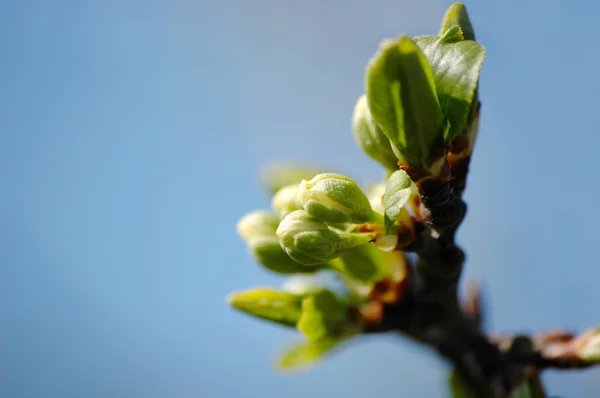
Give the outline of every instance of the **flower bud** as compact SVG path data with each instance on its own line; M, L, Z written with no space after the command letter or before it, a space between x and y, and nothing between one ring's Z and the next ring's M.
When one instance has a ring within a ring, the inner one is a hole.
M300 264L292 259L283 249L276 234L276 231L279 224L279 218L273 214L262 210L257 210L246 215L239 220L237 227L238 232L245 242L248 247L250 253L255 260L269 270L275 272L282 274L303 273L311 273L320 269L319 264L308 266Z
M273 235L261 235L252 237L246 242L249 248L250 253L255 260L271 271L283 274L306 273L311 273L320 269L325 264L305 265L301 264L293 260L283 249L280 244L278 237L273 232Z
M398 167L398 159L394 153L389 139L382 130L375 122L368 107L366 95L363 94L358 100L355 106L352 121L352 127L355 138L361 147L368 156L382 164L386 168L390 170L396 170Z
M324 173L316 176L309 181L303 180L300 184L298 195L299 202L307 213L326 223L359 223L374 220L376 216L372 209L366 196L357 184L351 179L338 174L328 173Z
M298 196L299 184L291 184L293 185L288 185L278 190L273 197L271 203L272 208L279 214L280 218L282 218L293 211L298 210L302 208L298 200Z
M274 234L279 224L279 218L275 215L267 211L261 210L256 210L243 216L237 223L237 232L246 243L252 236L272 235Z
M303 210L297 210L287 215L281 222L276 232L282 247L291 258L304 265L313 265L325 263L339 256L344 251L368 243L375 237L376 233L348 233L330 228L324 223L313 217Z

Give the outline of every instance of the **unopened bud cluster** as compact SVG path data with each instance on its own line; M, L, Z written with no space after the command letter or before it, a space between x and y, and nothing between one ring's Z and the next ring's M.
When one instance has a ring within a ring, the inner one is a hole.
M271 201L272 211L258 210L245 215L239 220L237 228L239 234L245 242L255 260L270 270L283 274L298 273L310 273L325 269L331 269L341 273L350 278L358 278L364 282L372 281L375 277L386 277L383 265L371 263L380 261L376 256L362 267L366 269L378 268L378 272L363 272L355 267L349 272L344 265L343 257L349 252L376 250L378 245L382 248L381 242L393 242L395 235L386 235L384 229L384 214L381 194L375 194L376 198L367 196L355 181L342 175L333 173L321 173L308 180L302 180L295 184L285 185L275 192ZM372 206L378 199L381 204L376 206L377 212ZM372 249L359 248L363 246L373 246Z
M388 303L401 299L406 275L406 258L402 250L408 250L417 238L416 224L426 224L428 212L419 184L422 178L448 178L447 170L452 168L447 157L452 144L454 149L451 159L455 163L469 157L476 136L478 103L477 92L479 72L486 51L477 42L463 5L457 3L448 10L438 35L385 40L367 66L365 76L365 92L356 103L351 122L354 137L365 153L384 167L387 179L365 191L350 177L333 173L320 173L308 168L277 168L265 182L272 195L270 210L258 210L245 215L238 222L237 229L254 259L269 270L281 274L302 274L303 278L326 273L335 275L344 285L346 293L342 294L319 284L294 281L286 285L294 289L256 289L231 295L230 302L233 307L254 316L296 328L306 336L308 343L293 348L282 361L283 366L310 362L346 338L359 333L363 324L361 309L377 300ZM383 285L391 288L387 292L379 291Z

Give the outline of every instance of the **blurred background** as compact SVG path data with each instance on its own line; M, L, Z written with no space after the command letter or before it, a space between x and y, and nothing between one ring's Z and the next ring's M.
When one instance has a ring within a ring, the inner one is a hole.
M309 371L285 376L273 371L273 358L300 335L231 311L224 302L228 292L254 286L277 286L283 281L252 262L234 228L239 217L253 209L269 207L269 199L258 184L258 174L264 164L278 160L312 161L367 183L382 176L378 165L363 154L351 136L350 119L355 100L363 91L363 69L382 39L400 34L434 34L450 1L432 0L324 1L76 0L0 0L0 396L5 398L136 397L150 398L311 397L445 397L446 365L428 352L401 339L383 336L362 339ZM529 331L561 326L578 331L599 324L598 204L600 170L597 54L599 3L591 1L545 0L466 1L478 38L488 49L481 85L482 121L466 195L470 212L458 235L468 255L465 279L483 279L490 330ZM550 393L570 398L600 395L599 370L544 373Z

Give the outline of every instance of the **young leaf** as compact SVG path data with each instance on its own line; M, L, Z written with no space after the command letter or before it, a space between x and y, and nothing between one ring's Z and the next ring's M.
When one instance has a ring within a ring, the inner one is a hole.
M453 25L448 29L442 37L443 37L443 42L446 43L452 43L462 41L464 40L464 36L461 28L457 25Z
M445 34L448 29L454 25L458 25L461 29L464 36L464 40L476 40L473 28L468 15L467 10L464 4L460 3L456 3L449 7L445 15L440 28L439 35L442 36Z
M277 366L283 370L298 370L310 367L339 344L343 340L336 338L327 337L319 340L303 342L293 346L279 358Z
M448 29L443 36L421 36L413 39L422 50L432 67L440 106L445 120L450 123L450 127L443 137L447 146L466 127L467 119L472 108L472 104L475 98L480 72L485 56L485 48L477 42L468 40L464 41L452 41L456 34L455 29Z
M302 296L294 294L267 289L253 289L244 292L234 293L229 296L228 301L231 306L252 316L291 327L295 327L301 315L301 310Z
M385 217L385 230L386 234L392 229L394 224L402 209L409 199L411 194L411 186L412 182L409 176L402 170L398 170L391 175L387 180L386 185L386 189L384 197Z
M377 261L379 260L376 256L380 250L373 245L364 245L352 249L344 253L340 258L343 266L340 270L342 273L352 279L366 283L371 282L378 276L379 272Z
M403 159L410 165L421 166L426 163L434 146L443 140L443 126L442 115L436 92L432 69L418 46L409 37L405 36L396 41L385 41L378 52L369 62L366 73L366 88L368 104L373 118L390 140Z
M324 290L304 298L302 302L302 312L297 324L297 328L311 341L316 341L326 337L336 336L346 324L347 318L346 309L345 305L338 300L334 293Z
M366 95L364 93L357 101L354 110L352 120L352 129L356 140L367 155L380 163L389 170L396 170L398 167L398 159L394 153L389 139L380 127L375 123L368 107Z

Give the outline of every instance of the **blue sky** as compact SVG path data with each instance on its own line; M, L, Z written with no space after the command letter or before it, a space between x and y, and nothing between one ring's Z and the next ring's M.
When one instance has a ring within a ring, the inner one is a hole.
M274 0L174 1L0 1L0 162L1 166L0 239L0 395L12 398L135 397L262 397L357 397L442 396L446 366L421 348L387 335L363 340L306 373L282 376L272 371L273 356L299 336L228 310L223 299L231 291L257 285L278 285L282 281L253 264L235 230L236 219L252 209L268 207L268 198L257 185L258 170L270 160L314 161L365 182L380 178L380 169L354 144L349 125L354 100L362 93L364 66L381 39L403 33L414 35L435 33L448 2L435 0L328 1L280 2ZM595 208L600 193L597 94L600 90L597 19L600 3L589 1L515 1L467 1L478 38L489 50L481 78L482 124L466 195L470 212L458 236L468 255L466 277L484 279L490 329L502 331L526 331L561 326L579 330L600 324L597 256L599 214ZM572 398L589 396L600 389L597 370L545 375L551 392Z

